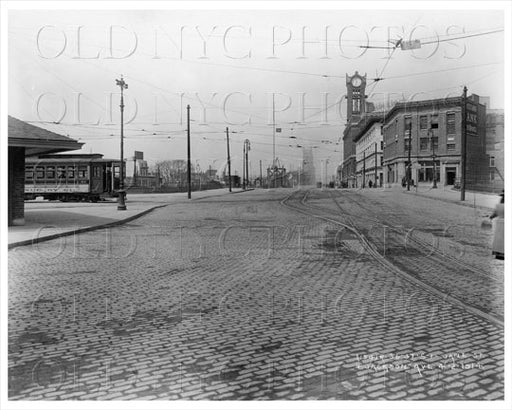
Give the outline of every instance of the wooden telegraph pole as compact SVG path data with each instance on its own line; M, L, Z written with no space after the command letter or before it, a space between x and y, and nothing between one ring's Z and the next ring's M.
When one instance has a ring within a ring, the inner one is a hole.
M230 152L229 137L229 129L230 128L226 127L226 131L227 147L227 158L228 172L229 188L229 192L232 192L231 170Z
M466 161L467 151L466 147L467 143L467 126L466 121L467 111L466 113L467 105L467 88L465 85L463 90L462 113L462 127L461 150L461 183L460 200L465 202L466 178Z
M188 195L188 199L191 199L191 159L190 138L190 105L187 105L187 175Z

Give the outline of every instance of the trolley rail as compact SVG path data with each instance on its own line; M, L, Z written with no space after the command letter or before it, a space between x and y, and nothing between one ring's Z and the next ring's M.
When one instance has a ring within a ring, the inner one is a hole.
M389 249L399 249L404 243L399 241L398 236L403 239L404 229L384 222L374 217L364 216L351 212L341 206L332 192L328 191L327 199L331 199L335 205L336 211L326 206L314 205L307 202L314 190L296 191L281 201L282 205L297 212L335 224L349 230L357 237L369 256L379 263L387 270L414 284L438 298L461 308L499 327L503 327L503 302L496 302L492 288L492 281L498 290L503 288L496 278L492 277L486 272L448 255L439 250L432 251L430 245L417 238L411 238L409 253L403 252L395 252L383 253L378 250L385 246ZM368 227L368 223L381 224L397 234L384 239L388 243L383 243L378 237L369 235L362 232ZM466 289L489 290L488 295L477 297ZM371 210L348 196L343 196L371 213ZM452 285L458 279L467 289Z

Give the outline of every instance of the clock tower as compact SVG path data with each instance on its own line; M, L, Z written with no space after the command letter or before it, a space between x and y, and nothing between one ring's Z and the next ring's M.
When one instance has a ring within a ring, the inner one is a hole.
M365 112L366 110L366 97L365 93L366 83L366 74L362 77L357 70L353 76L346 75L347 97L347 123L357 123Z

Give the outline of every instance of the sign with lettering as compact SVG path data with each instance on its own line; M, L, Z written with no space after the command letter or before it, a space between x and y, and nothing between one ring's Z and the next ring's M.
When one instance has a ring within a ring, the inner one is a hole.
M402 50L410 50L417 49L421 48L421 44L420 40L413 40L411 41L402 41L400 44Z
M25 193L80 193L78 192L84 193L89 192L89 186L84 184L85 185L25 185Z
M476 104L469 100L467 100L466 103L466 131L468 135L478 136L478 108Z

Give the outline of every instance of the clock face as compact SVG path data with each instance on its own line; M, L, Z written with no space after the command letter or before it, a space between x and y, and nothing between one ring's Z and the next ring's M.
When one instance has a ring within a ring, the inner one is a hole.
M353 78L352 78L351 82L352 86L357 87L359 87L361 85L362 81L360 77L355 77Z

